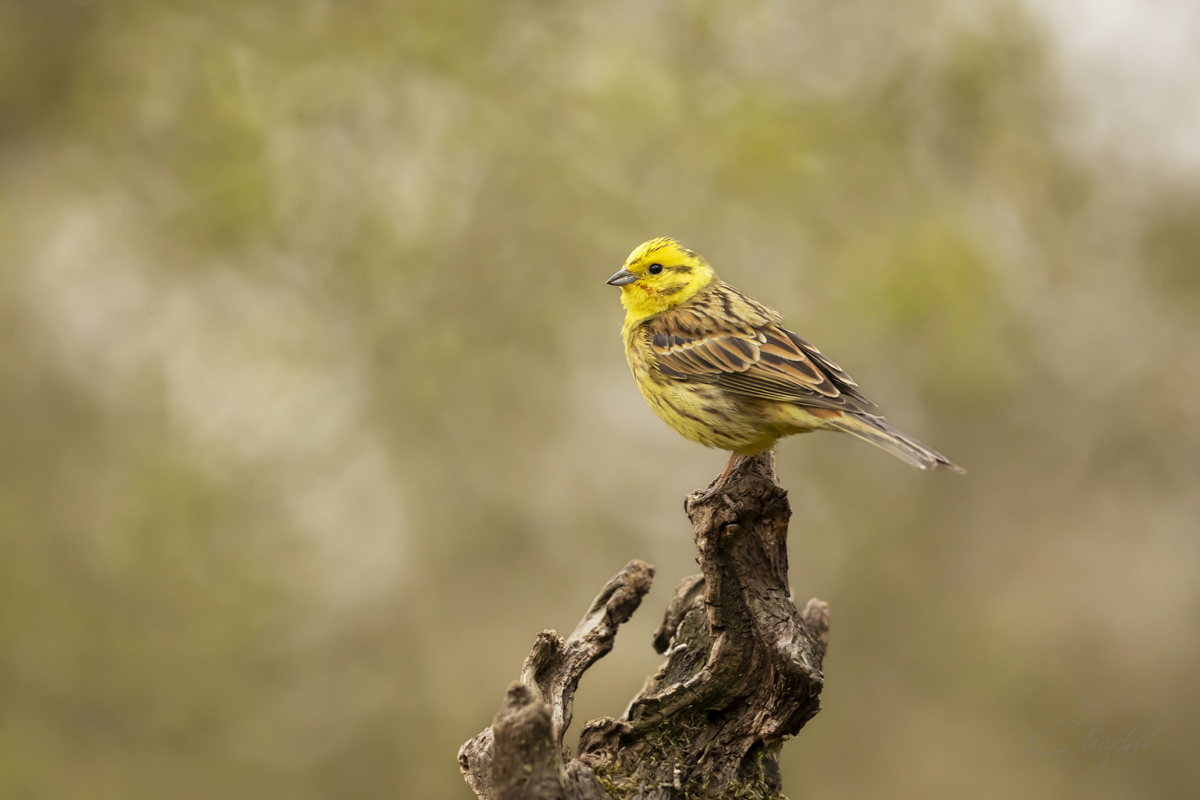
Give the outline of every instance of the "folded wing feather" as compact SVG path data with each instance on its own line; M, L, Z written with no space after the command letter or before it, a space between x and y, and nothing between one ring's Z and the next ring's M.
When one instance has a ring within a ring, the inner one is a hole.
M842 369L803 338L783 328L779 314L720 282L680 307L662 313L647 322L649 342L661 371L669 378L717 385L732 393L814 407L865 413L865 407L876 405L855 389L856 383Z

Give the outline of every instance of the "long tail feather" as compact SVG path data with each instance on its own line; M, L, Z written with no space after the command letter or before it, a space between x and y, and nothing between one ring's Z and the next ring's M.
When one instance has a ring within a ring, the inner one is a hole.
M848 433L877 446L913 466L923 469L944 467L964 475L965 470L951 462L938 452L889 425L881 418L865 414L843 413L839 419L826 419L824 427Z

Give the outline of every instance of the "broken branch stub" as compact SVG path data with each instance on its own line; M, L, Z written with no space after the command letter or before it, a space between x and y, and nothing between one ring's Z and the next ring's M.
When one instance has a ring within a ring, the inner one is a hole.
M517 710L529 706L543 709L550 724L547 731L554 746L556 763L561 767L568 754L563 748L563 738L571 720L574 694L581 676L596 660L611 651L619 625L628 620L652 585L655 569L645 562L637 559L631 561L603 587L574 631L564 641L553 629L540 632L523 666L520 679L510 687L505 701L491 726L460 747L458 758L464 778L478 796L487 800L498 799L496 777L497 769L507 774L512 771L511 765L500 766L497 762L496 747L497 732ZM511 753L513 758L525 758L520 767L528 766L531 775L543 766L541 752L532 746ZM519 721L518 728L537 721L536 717L527 715ZM540 727L529 741L541 742Z
M653 641L656 650L668 657L618 719L602 718L585 724L579 740L579 757L571 762L562 744L579 678L592 663L611 649L617 626L628 619L650 586L654 568L634 560L605 586L573 634L564 641L551 631L541 633L493 726L462 746L459 763L469 784L480 798L581 799L648 797L664 800L697 796L782 798L777 759L783 740L799 731L818 711L829 624L829 606L813 598L800 613L793 604L787 580L787 526L791 511L784 491L775 480L773 451L754 458L739 458L728 476L689 496L685 507L693 525L702 574L680 581ZM529 726L529 736L512 738L505 713L509 709L515 724ZM513 757L528 780L512 795Z

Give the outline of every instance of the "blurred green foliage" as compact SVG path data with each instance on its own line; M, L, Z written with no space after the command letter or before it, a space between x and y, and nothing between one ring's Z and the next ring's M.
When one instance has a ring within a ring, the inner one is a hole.
M695 568L681 497L720 470L725 457L682 441L645 408L622 361L617 294L602 283L641 240L672 234L706 255L724 278L769 304L852 373L895 423L967 467L968 477L918 473L845 437L808 436L782 443L779 469L793 499L792 576L798 599L820 595L835 611L824 712L784 751L785 787L793 797L1183 797L1196 786L1200 585L1200 357L1200 189L1194 175L1163 175L1079 142L1052 35L1017 2L621 3L578 7L535 2L78 2L0 3L0 796L16 798L469 798L453 757L459 744L487 724L539 629L570 630L599 586L633 556L658 565L658 587L581 689L575 719L618 713L657 663L648 641L673 584ZM1029 737L1082 708L1087 693L1121 736L1162 730L1151 750L1109 759L1027 753Z

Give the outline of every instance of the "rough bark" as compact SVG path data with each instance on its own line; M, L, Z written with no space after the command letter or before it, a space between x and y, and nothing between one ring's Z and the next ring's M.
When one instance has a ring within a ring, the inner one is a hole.
M562 744L579 678L592 663L611 650L618 626L629 618L649 589L655 570L644 562L633 560L603 588L574 632L564 640L551 630L540 633L516 683L511 685L491 727L464 744L459 753L460 768L473 791L484 800L605 800L609 798L782 798L777 759L782 743L817 713L830 616L828 606L815 598L797 612L787 581L787 525L791 513L784 490L776 483L773 451L754 458L739 458L727 476L688 496L685 507L692 522L702 574L681 580L654 637L654 647L667 661L645 683L620 719L602 718L587 723L581 732L576 760Z

